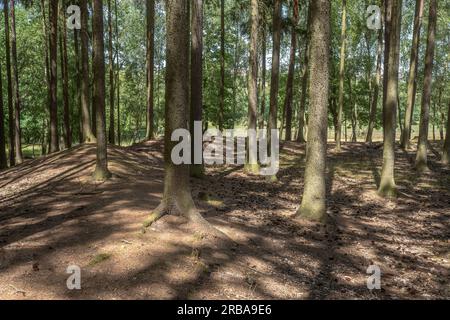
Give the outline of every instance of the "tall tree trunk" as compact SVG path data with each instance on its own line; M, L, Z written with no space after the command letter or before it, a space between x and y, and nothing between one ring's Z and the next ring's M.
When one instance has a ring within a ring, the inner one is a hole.
M415 16L414 21L413 37L412 44L411 53L409 74L408 81L408 87L407 108L405 114L405 118L404 122L405 124L402 136L401 147L404 149L410 149L411 129L413 117L417 86L417 80L418 60L420 41L420 35L422 23L423 12L424 4L424 0L416 0Z
M94 92L93 101L96 108L97 115L96 119L97 135L97 147L96 168L93 176L95 181L103 181L109 178L111 175L108 169L107 154L106 128L105 105L105 68L104 45L103 6L103 0L93 0L93 17L92 21L93 31L93 45L94 57L93 64Z
M173 132L178 129L186 129L189 98L188 84L189 70L189 28L189 19L188 2L184 0L166 0L166 26L167 30L166 71L165 140L164 156L165 160L165 178L163 199L159 207L154 210L151 218L152 222L167 214L176 214L184 216L194 223L196 228L209 234L219 235L221 233L212 227L200 214L196 208L191 195L188 165L175 165L172 161L171 153L177 143L170 140Z
M224 124L225 94L225 0L220 0L221 12L221 33L220 66L220 83L219 100L220 98L219 105L219 129L221 132L224 128Z
M446 132L446 136L444 145L443 150L442 163L448 165L450 164L450 101L448 107L447 123Z
M340 58L339 81L339 102L337 122L337 137L336 146L338 150L341 150L341 134L342 120L344 101L344 89L345 71L346 49L346 36L347 4L347 0L342 0L342 10L341 33L341 43Z
M311 1L311 23L310 76L309 85L310 107L309 128L308 132L307 153L305 175L305 187L301 206L298 212L298 217L306 219L322 221L326 221L326 185L325 181L326 161L327 137L328 119L327 114L328 110L329 80L330 71L329 67L330 49L330 36L331 32L330 27L331 2L328 0Z
M11 0L10 5L11 9L10 13L11 23L11 44L12 80L14 92L14 138L15 160L16 164L21 164L23 161L22 149L21 144L21 132L20 117L21 105L19 85L18 63L17 56L16 28L15 15L15 9L14 0Z
M78 111L79 119L79 140L80 144L83 143L83 126L82 115L81 92L81 67L80 54L79 35L79 31L76 29L74 29L74 47L75 57L76 79L76 101L77 105L76 110Z
M115 144L115 95L114 72L114 67L113 44L113 32L112 9L111 0L108 0L108 49L109 71L109 107L110 111L109 116L109 125L108 140L110 144Z
M64 4L62 4L60 13L61 17L61 24L59 29L60 35L59 37L60 41L60 59L63 93L63 115L64 143L66 148L71 148L72 144L72 133L70 125L70 115L69 92L68 67L67 39L67 32L65 20L64 8Z
M423 171L428 168L427 157L428 139L429 125L430 105L432 89L432 79L434 59L437 16L437 0L430 0L428 27L427 46L425 58L425 66L424 75L425 75L423 88L422 101L420 125L418 146L415 166L419 171Z
M260 118L259 124L259 128L263 131L265 122L266 98L266 67L267 59L266 61L267 51L267 39L266 28L267 30L265 19L265 15L263 12L262 23L262 40L261 38L262 45L261 52L262 57L261 66L262 69L261 74L261 92L260 104L261 104L259 116Z
M234 54L233 87L233 97L232 124L233 128L235 127L236 109L238 103L237 96L238 85L237 80L238 82L238 77L240 57L240 49L241 33L240 22L241 24L240 16L238 15L235 22L236 22L236 39L234 47Z
M118 144L120 147L121 143L121 127L120 114L121 116L120 109L120 68L119 61L120 43L119 38L118 17L118 5L117 0L114 1L115 11L115 23L116 43L117 41L116 50L116 83L117 105L117 134Z
M356 100L353 96L353 92L352 79L350 78L348 79L349 83L349 94L350 98L349 100L352 107L352 115L351 119L352 131L352 136L351 141L355 143L357 142L357 123L358 119L357 106Z
M14 113L13 94L12 85L11 62L10 39L9 9L9 5L8 0L4 0L3 3L4 12L5 34L5 52L6 64L7 86L8 112L9 132L9 144L10 142L9 155L10 165L11 167L15 165L15 143L14 132L15 134L14 125Z
M49 108L50 112L50 153L59 152L58 124L57 93L57 39L58 17L58 1L49 1L49 18L50 32L49 41L50 63L50 104Z
M4 115L3 94L3 86L1 70L1 64L0 66L0 170L7 168L7 164L6 145L5 136L4 119Z
M286 93L284 107L286 118L286 130L285 141L292 141L292 115L293 111L292 107L293 101L293 88L295 68L295 58L297 50L297 34L296 29L298 21L299 10L298 5L298 0L293 0L293 14L291 36L290 60L289 65L288 76L286 86Z
M399 57L400 41L402 0L385 0L385 19L386 23L385 34L385 67L384 72L385 76L384 85L384 102L383 111L384 139L383 162L379 192L380 196L391 197L395 197L397 192L394 176L395 154L396 118L398 100Z
M310 40L310 32L311 10L311 1L308 1L308 10L307 23L306 21L307 26L305 46L304 57L304 65L302 69L301 88L301 95L298 115L299 125L297 138L297 142L304 143L306 142L305 133L305 117L306 107L307 89L309 73L309 60L310 48L309 44Z
M257 88L258 62L258 55L257 51L258 43L259 15L259 5L258 0L251 0L251 32L250 36L249 59L248 89L248 130L254 130L256 133L257 125L258 95ZM250 151L251 147L248 147L246 168L249 172L256 173L260 170L257 161L257 155ZM251 134L248 138L249 145L255 145L256 141L256 136Z
M191 87L190 123L190 128L191 136L194 137L195 135L194 124L195 121L202 121L203 97L203 0L193 0L191 10L192 10L191 17ZM195 164L195 156L193 152L192 157L191 176L199 178L203 177L204 173L204 169L203 164ZM192 150L195 150L195 139L191 139L192 146Z
M82 113L83 133L83 137L84 143L95 143L96 141L91 124L89 90L90 85L89 74L89 45L88 22L89 13L88 12L87 0L80 0L81 18L81 28L80 32L81 48L81 71L82 75L81 88L81 101Z
M154 76L154 36L155 14L155 5L154 0L146 1L147 27L147 55L146 59L147 75L147 121L146 138L150 140L154 138Z
M269 147L271 144L271 130L276 130L278 127L277 119L278 121L278 103L279 81L280 57L281 33L281 8L282 10L281 0L274 0L273 25L273 40L272 63L271 77L270 96L270 105L268 127L268 133L267 137L269 141Z
M382 59L383 47L383 31L382 27L379 31L378 39L377 60L376 75L372 98L370 108L370 112L368 128L367 136L366 138L366 142L371 143L373 138L373 133L375 125L376 118L378 105L379 93L379 89L381 82Z

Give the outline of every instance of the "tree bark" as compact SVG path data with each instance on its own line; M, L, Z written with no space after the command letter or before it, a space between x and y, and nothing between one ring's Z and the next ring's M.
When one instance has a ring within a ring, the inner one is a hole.
M18 62L17 57L16 27L15 18L15 9L14 0L11 0L10 4L11 32L11 52L12 76L12 80L14 92L14 138L15 160L15 164L21 164L23 161L22 149L21 144L21 129L20 120L21 104L19 86Z
M300 218L325 222L326 218L326 185L325 181L327 138L328 120L327 114L328 110L329 83L330 69L329 65L330 53L330 42L331 28L330 24L331 4L330 0L317 0L311 2L311 24L310 75L309 85L310 111L307 150L305 177L305 187L301 206L297 215Z
M118 144L120 147L121 143L121 127L120 114L121 116L120 109L120 66L119 62L120 44L119 38L118 17L118 5L117 0L114 1L115 11L115 23L116 43L117 41L116 50L116 83L117 105L117 134Z
M340 58L339 81L339 102L337 122L337 137L336 146L338 150L341 150L341 139L342 133L341 135L342 120L344 100L344 91L345 69L346 47L346 36L347 4L347 0L342 0L342 11L341 34L341 41Z
M191 195L188 165L175 165L171 159L172 150L178 143L171 141L171 134L178 129L186 129L189 98L188 80L189 74L189 55L185 53L189 52L189 14L187 0L166 0L166 26L167 30L166 45L166 87L165 124L165 146L164 150L165 168L164 194L161 204L153 211L150 222L153 222L167 214L181 215L187 218L208 235L222 235L219 231L213 228L200 214L196 208Z
M59 37L60 41L60 59L63 93L63 123L64 135L63 135L65 147L70 149L72 145L72 133L70 125L70 114L69 91L68 68L67 38L67 31L66 27L64 9L64 5L62 4L60 13L61 17L61 25L59 29L60 35Z
M298 21L299 10L298 5L298 0L293 0L293 14L291 36L290 60L289 65L288 76L286 86L286 93L284 107L286 118L286 130L285 141L292 141L292 115L293 111L292 107L293 101L293 88L295 68L295 58L297 50L297 34L296 29Z
M14 113L13 94L12 85L11 62L10 39L9 9L9 5L8 0L4 0L3 3L4 13L5 35L5 52L6 64L7 86L8 112L9 132L9 141L10 145L9 152L9 159L11 167L15 165L15 147L14 140L15 142L14 133L15 133L14 126Z
M428 146L429 119L430 113L430 105L432 89L432 79L434 59L437 16L437 0L430 0L429 14L428 27L427 46L425 58L425 66L424 75L425 75L423 87L422 101L420 125L418 146L415 165L417 170L423 171L428 169L428 160L427 156Z
M270 96L270 108L269 112L268 133L267 137L270 147L271 143L271 130L276 130L278 127L278 103L279 81L280 57L281 33L281 0L274 0L273 25L273 40L272 63L271 77Z
M49 107L50 113L50 153L54 153L59 151L58 124L57 87L57 39L58 17L58 1L49 1L49 22L50 30L49 41L50 63L50 103Z
M367 143L372 143L373 135L373 131L374 131L377 112L379 95L379 89L381 82L382 59L383 47L383 28L379 30L378 41L377 59L376 76L375 83L374 85L372 99L370 109L370 114L369 119L368 130L366 140ZM383 17L382 18L384 21Z
M93 31L93 45L94 57L93 64L94 92L93 101L96 108L97 115L96 117L97 149L96 166L93 177L97 181L103 181L108 179L111 175L108 169L107 153L106 130L105 103L105 70L104 47L103 2L102 0L93 0L93 17L92 21Z
M256 133L257 123L258 97L257 86L258 64L258 55L257 51L258 43L259 15L259 5L258 0L251 0L251 32L250 36L249 59L248 89L248 130L254 130ZM252 173L257 173L259 170L257 159L248 146L246 169ZM248 139L249 144L256 144L255 140L256 136L250 135Z
M219 105L219 119L218 123L220 132L224 129L225 97L225 0L221 0L220 4L221 6L221 33L220 66L220 81L219 100L220 98Z
M7 164L6 145L5 136L4 119L4 115L3 94L3 83L1 71L1 64L0 66L0 170L7 168Z
M449 103L448 110L447 121L446 136L444 145L443 150L442 163L448 165L450 164L450 101Z
M191 94L190 117L190 128L191 136L194 137L194 121L202 121L203 103L203 0L192 0L191 27ZM203 177L204 173L204 168L203 164L194 164L194 154L192 154L192 165L190 170L191 176L199 178ZM194 150L194 139L192 139L192 150Z
M414 21L413 37L412 44L410 62L410 66L408 80L408 85L407 108L405 114L404 127L402 136L401 147L404 149L410 149L411 130L412 122L413 118L416 94L417 86L418 54L419 56L420 36L424 5L424 0L416 0L415 16Z
M384 72L385 76L384 85L384 102L383 111L384 139L383 164L379 189L379 195L386 197L396 197L397 191L394 175L395 157L396 116L398 105L398 89L399 67L400 34L401 24L401 16L402 0L386 0L385 3L386 8L385 13L386 28L385 29L385 61Z
M81 28L80 32L81 48L81 71L82 75L81 88L81 99L83 131L83 143L95 143L96 139L94 135L91 123L90 108L89 77L89 45L88 22L88 11L87 0L80 0L81 18Z
M267 59L266 61L267 51L267 38L266 29L265 14L263 14L262 21L262 38L261 40L262 44L261 53L262 57L261 66L262 69L261 74L261 86L260 111L259 115L260 119L259 124L259 129L263 130L265 122L266 98L266 74L267 72L266 67Z
M147 54L146 58L147 76L147 119L146 138L149 140L154 139L154 35L155 13L155 4L154 0L146 1L147 27Z
M112 9L111 0L108 0L108 50L109 72L109 107L110 111L109 116L109 125L108 140L110 144L115 144L115 94L114 71L113 41L113 32Z

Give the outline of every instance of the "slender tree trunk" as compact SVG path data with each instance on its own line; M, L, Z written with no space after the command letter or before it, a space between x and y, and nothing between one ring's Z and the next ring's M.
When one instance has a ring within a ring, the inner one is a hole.
M257 125L258 94L257 89L258 61L258 55L257 51L258 43L259 15L259 5L258 0L251 0L251 27L249 55L248 93L248 130L254 130L256 133ZM246 168L249 172L256 173L260 170L257 161L257 156L250 151L248 147ZM256 143L256 136L250 135L248 138L249 145L254 145Z
M301 89L301 94L299 112L298 118L299 120L299 127L298 131L297 142L304 143L306 142L305 133L305 117L306 107L307 89L309 73L309 60L310 48L309 44L310 40L310 32L311 10L311 1L309 1L307 23L307 28L305 45L304 60L304 64L302 72Z
M373 135L375 124L377 112L379 95L379 89L381 82L382 59L383 47L383 29L380 29L378 39L377 61L376 74L375 84L374 85L372 99L370 109L370 114L368 127L368 131L366 139L366 142L372 143Z
M430 0L429 16L428 29L427 46L425 58L425 65L424 76L425 74L423 89L422 100L421 115L418 146L415 166L420 171L425 171L428 167L427 159L428 139L429 125L430 105L432 89L432 79L434 59L437 16L437 0Z
M50 63L50 153L54 153L59 151L58 124L58 117L57 94L57 39L58 17L58 1L49 1L49 18L50 32L49 41Z
M298 212L298 217L311 220L326 221L326 185L325 181L326 161L327 137L328 120L327 116L328 108L329 84L330 66L329 68L330 49L330 36L331 32L330 27L331 2L328 0L311 1L311 20L310 79L309 84L310 108L309 129L308 133L307 152L305 175L305 187L301 206Z
M9 132L9 144L10 142L9 155L10 165L11 167L15 165L15 141L14 132L15 134L14 125L14 113L13 94L12 85L11 62L10 39L9 12L9 5L8 0L4 0L3 3L4 12L5 34L5 52L6 64L7 86L8 112Z
M347 4L347 0L342 0L342 11L341 34L341 43L340 58L339 81L339 105L337 123L337 137L336 146L338 150L341 150L341 134L342 120L344 100L344 87L345 71L346 49L346 36Z
M266 61L267 51L267 38L266 29L265 14L263 14L262 21L262 40L261 38L262 45L261 52L262 50L261 69L262 67L261 76L261 93L260 104L261 104L259 117L260 117L259 127L262 131L264 129L265 121L266 99L266 67L267 59Z
M178 129L186 129L189 100L188 80L189 74L189 32L189 14L187 0L166 0L166 26L167 30L166 71L165 140L164 156L165 160L165 171L164 194L163 199L159 207L154 210L150 221L152 222L167 214L176 214L185 216L198 228L208 234L217 235L222 234L212 227L200 214L196 208L191 195L188 165L175 165L172 161L171 153L177 143L170 140L172 133Z
M118 5L117 0L115 0L114 4L115 8L115 22L116 44L117 42L116 49L116 83L117 105L117 132L118 144L120 147L121 143L121 127L120 114L121 116L120 109L120 68L119 61L120 45L119 38L118 17Z
M81 101L82 113L83 133L83 137L84 143L95 143L96 141L91 124L89 90L90 83L89 76L89 45L88 22L88 11L87 0L80 0L81 18L81 28L80 32L81 48L81 71L82 75L81 88Z
M77 106L76 108L78 112L79 118L79 140L80 144L83 143L83 126L82 115L81 92L81 71L80 52L79 35L79 31L76 29L74 29L74 48L75 56L76 78L76 98Z
M357 108L356 99L354 99L353 94L353 89L352 82L351 78L348 79L349 83L349 94L350 98L349 100L352 107L352 116L351 120L352 130L352 136L351 141L354 143L358 142L357 141L357 123L358 119Z
M385 14L386 27L385 32L385 67L384 102L383 113L384 135L383 165L379 190L379 195L387 197L395 197L397 192L394 175L395 155L396 116L398 104L398 89L399 67L399 58L402 0L385 0L386 7Z
M220 66L220 86L219 97L220 101L219 110L219 129L221 132L224 128L224 124L225 94L225 0L221 0L220 4L221 6L221 33Z
M239 14L236 20L236 37L234 55L234 59L233 82L233 99L232 122L233 128L235 127L236 109L238 103L237 99L238 83L237 84L238 78L240 54L241 29L240 26L241 20L240 22L240 18Z
M450 164L450 103L449 101L448 110L447 121L446 136L444 145L443 150L442 163L448 165Z
M109 116L109 125L108 140L110 144L115 144L115 95L114 72L114 67L113 44L113 32L112 9L111 0L108 0L108 50L109 72L109 107L110 111Z
M94 57L93 64L94 92L93 101L96 108L97 115L96 119L97 125L97 153L96 166L94 174L94 180L99 181L103 181L109 178L111 175L108 169L107 154L106 128L105 105L105 68L104 45L103 6L103 0L93 0L93 17L92 21L93 31L93 45Z
M193 0L191 10L192 10L191 17L191 87L190 125L191 136L194 137L196 133L194 131L194 121L202 121L203 103L203 0ZM203 177L204 173L204 169L203 164L195 164L195 157L193 152L192 157L191 176L199 178ZM192 150L195 150L195 139L191 139L191 144Z
M413 37L412 44L411 53L409 74L408 81L408 87L407 108L405 114L405 118L404 122L405 124L402 136L401 147L404 149L410 149L411 129L414 111L415 102L417 86L417 80L418 60L420 41L420 35L422 23L423 12L424 4L424 0L416 0L415 16L414 21Z
M60 52L61 58L60 58L62 74L63 92L63 105L64 135L64 142L66 148L72 148L72 131L70 125L70 114L69 91L68 66L67 36L67 31L66 27L64 9L64 5L62 5L60 14L62 19L60 29Z
M146 138L150 140L154 138L154 45L155 11L155 5L154 0L146 1L147 27L147 59L146 63L147 71L147 123Z
M15 9L14 0L11 0L10 4L11 12L10 10L11 26L11 41L12 75L12 80L14 92L14 138L15 160L16 164L21 164L23 161L22 149L21 144L21 132L20 117L21 105L19 85L18 63L17 56L16 28L15 15Z
M285 141L292 141L292 116L293 110L292 106L293 102L293 88L295 68L295 58L297 50L297 34L296 29L298 21L299 10L298 5L298 0L293 0L293 17L292 22L293 24L291 32L291 38L290 59L286 89L286 93L284 107L285 112L286 116L286 130Z
M273 25L273 40L272 63L271 79L270 94L270 105L268 127L268 133L269 147L271 144L271 130L276 130L278 127L277 119L278 113L278 103L279 81L280 57L281 33L281 9L282 7L281 0L274 0Z
M7 168L7 164L6 145L5 136L4 119L4 115L3 94L3 86L1 70L1 64L0 66L0 170Z

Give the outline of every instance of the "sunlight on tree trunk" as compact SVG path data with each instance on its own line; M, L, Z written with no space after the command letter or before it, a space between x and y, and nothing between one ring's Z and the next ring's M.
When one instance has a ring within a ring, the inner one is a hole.
M346 49L347 15L347 0L342 0L342 8L341 31L341 45L340 56L339 79L339 102L337 118L337 136L336 147L339 152L341 149L341 140L342 120L344 104L344 89L345 71Z

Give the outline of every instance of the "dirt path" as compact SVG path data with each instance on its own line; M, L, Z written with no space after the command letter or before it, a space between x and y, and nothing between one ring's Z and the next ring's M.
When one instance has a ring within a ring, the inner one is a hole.
M0 299L169 299L173 298L206 299L239 299L372 298L449 298L450 238L450 171L439 166L434 155L430 154L432 171L421 177L411 169L411 154L398 153L397 178L401 193L398 201L387 201L376 196L376 183L379 179L381 151L359 144L345 146L344 152L338 155L330 148L328 178L330 224L326 227L315 224L294 222L291 217L298 207L303 186L304 148L294 143L285 145L278 183L272 183L259 176L247 176L238 168L208 168L208 177L203 180L193 180L193 195L204 216L236 243L220 249L190 231L189 225L180 217L166 217L148 229L144 227L146 219L160 201L163 188L163 168L160 142L150 142L129 148L110 148L111 169L115 178L99 186L89 181L95 158L94 146L81 146L54 156L33 161L0 174ZM82 269L82 291L69 291L66 287L66 267L76 265ZM382 271L382 290L370 292L366 287L367 269L372 264L379 265Z

